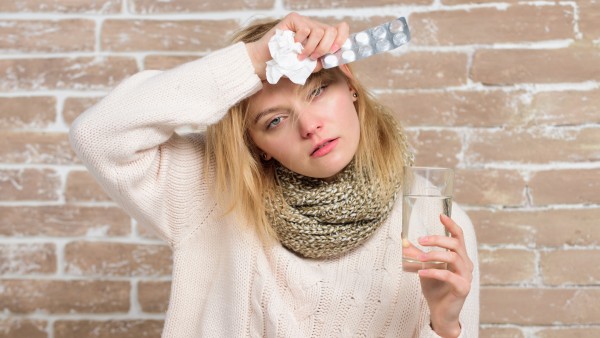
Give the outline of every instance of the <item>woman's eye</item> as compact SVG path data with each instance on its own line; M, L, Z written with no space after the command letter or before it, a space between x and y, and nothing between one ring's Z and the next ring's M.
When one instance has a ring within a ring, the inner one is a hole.
M283 119L283 117L277 117L273 119L272 119L269 123L267 127L269 129L276 127Z
M311 92L310 97L312 98L320 96L323 92L327 86L328 85L322 85Z

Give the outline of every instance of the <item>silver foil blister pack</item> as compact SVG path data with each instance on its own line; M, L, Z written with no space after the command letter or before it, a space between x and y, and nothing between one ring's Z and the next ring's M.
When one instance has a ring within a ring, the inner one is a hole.
M392 50L404 45L410 41L410 32L405 18L401 17L391 21L350 35L350 36L337 52L324 55L320 58L323 68L327 69L369 57L370 56Z

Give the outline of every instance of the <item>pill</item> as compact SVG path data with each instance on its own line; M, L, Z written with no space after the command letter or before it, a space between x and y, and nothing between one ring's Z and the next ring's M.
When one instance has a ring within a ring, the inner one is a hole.
M398 46L402 45L408 42L408 38L407 35L402 32L400 32L393 35L393 43Z
M402 20L398 19L390 22L388 27L389 31L393 34L403 31L405 26Z
M371 46L367 45L359 48L358 54L361 58L365 58L372 55L373 53L373 49Z
M326 55L323 60L323 66L326 68L331 68L339 65L339 61L337 56L332 54L328 55Z
M387 34L387 30L382 26L378 26L372 29L372 36L377 40L382 40L386 38Z
M344 43L341 48L343 50L349 50L353 48L354 46L354 42L353 44L352 39L348 38Z
M356 60L356 54L355 52L351 50L343 51L341 56L344 63L348 63Z
M369 45L370 41L370 38L368 33L364 31L359 33L358 32L355 36L355 39L358 45L360 46L364 46Z

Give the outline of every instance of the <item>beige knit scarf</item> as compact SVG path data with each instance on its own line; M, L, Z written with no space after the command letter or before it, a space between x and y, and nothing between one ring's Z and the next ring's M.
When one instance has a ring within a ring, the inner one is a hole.
M276 177L281 193L266 199L267 215L282 245L301 256L309 258L333 258L354 249L370 237L387 218L394 205L396 194L389 196L381 196L379 184L367 181L357 172L353 161L331 181L307 177L294 172L276 163Z

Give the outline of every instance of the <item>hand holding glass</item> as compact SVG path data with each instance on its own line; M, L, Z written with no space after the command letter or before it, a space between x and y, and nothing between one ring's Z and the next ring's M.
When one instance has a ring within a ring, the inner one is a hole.
M433 246L420 245L418 239L422 237L435 235L442 236L451 236L440 220L440 214L444 214L451 218L453 179L453 170L446 168L420 167L404 167L403 193L402 249L402 262L403 270L409 272L416 272L421 269L437 268L446 270L447 264L443 262L422 262L417 258L423 253L436 250L445 251L446 249Z

